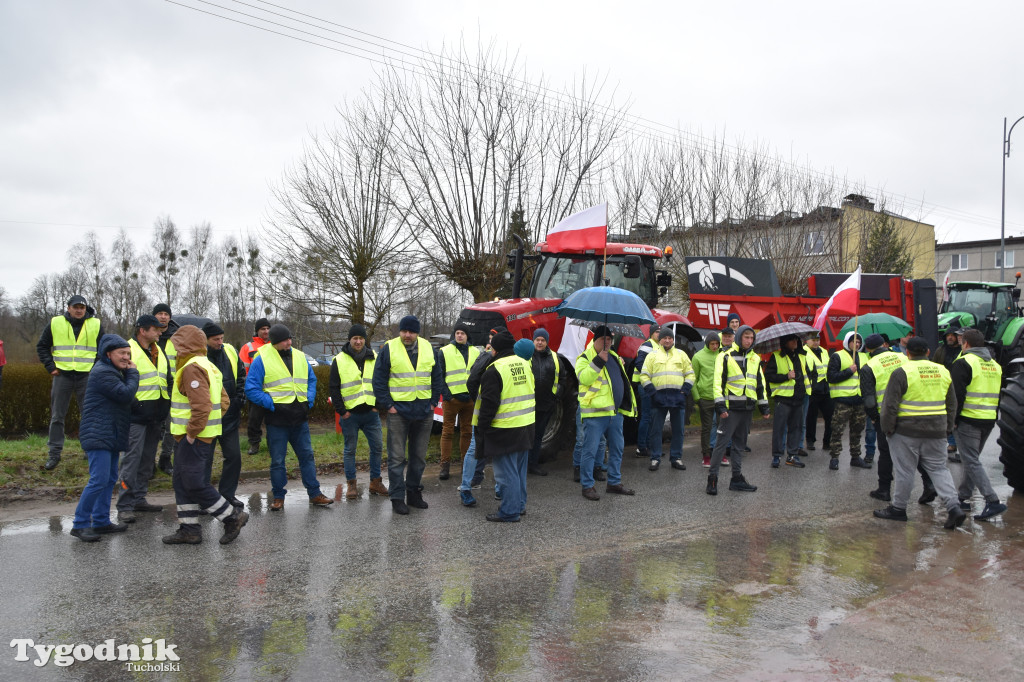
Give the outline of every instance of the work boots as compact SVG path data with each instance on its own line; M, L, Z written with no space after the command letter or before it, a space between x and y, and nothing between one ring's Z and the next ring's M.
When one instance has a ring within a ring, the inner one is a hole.
M220 544L225 545L230 543L237 538L241 529L247 522L249 518L248 513L240 511L236 509L224 522L224 535L219 539Z
M173 475L173 468L171 459L170 455L161 455L158 460L158 468L163 472L169 476Z
M60 463L61 459L61 455L50 454L46 462L43 466L45 470L51 470L55 468Z
M406 502L409 507L414 507L420 509L428 509L428 503L423 499L421 491L417 490L408 489L406 495Z
M256 441L254 442L250 442L247 452L250 456L258 454L260 447L260 441Z
M201 530L192 530L181 525L174 534L168 535L162 537L162 542L169 545L180 544L200 544L202 540Z
M906 510L890 505L883 509L877 509L873 511L873 515L877 518L888 520L905 522L908 520Z
M733 491L748 492L755 492L758 488L748 483L742 475L734 475L731 479L729 489Z
M448 480L450 477L450 462L442 462L440 465L439 479L443 481L444 480Z
M709 475L707 479L707 483L706 492L709 495L717 495L718 479L718 475Z
M372 478L370 484L369 489L370 495L388 496L390 491L383 485L381 476L376 478Z
M346 498L350 500L358 499L359 493L356 479L348 479L347 481Z

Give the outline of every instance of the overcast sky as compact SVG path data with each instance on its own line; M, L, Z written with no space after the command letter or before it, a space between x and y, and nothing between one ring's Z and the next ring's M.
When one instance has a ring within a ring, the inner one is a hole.
M460 38L492 40L519 52L529 74L559 85L582 73L604 76L635 115L684 129L767 143L810 169L834 171L901 198L903 214L934 224L939 242L999 237L1002 119L1024 116L1024 2L582 2L521 0L517 2L273 0L277 4L394 41L432 50ZM335 124L335 107L373 82L373 65L368 61L232 23L161 0L0 0L0 286L19 296L37 274L62 270L67 247L93 226L108 246L118 226L126 226L139 245L147 244L154 219L168 214L183 228L208 219L220 236L259 228L268 210L268 188L300 154L309 132ZM1014 131L1015 151L1007 162L1007 236L1024 234L1024 122ZM227 15L201 0L179 0L183 4ZM235 0L210 0L222 6L256 13ZM245 0L264 9L279 11L259 0Z

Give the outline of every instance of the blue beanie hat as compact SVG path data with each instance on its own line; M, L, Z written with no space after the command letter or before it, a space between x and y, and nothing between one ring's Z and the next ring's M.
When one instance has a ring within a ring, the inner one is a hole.
M407 315L401 319L399 326L399 331L410 331L419 334L421 330L420 322L416 316L412 315Z
M546 341L550 341L549 333L546 329L542 328L538 328L533 335L533 340L539 337L543 337Z
M513 350L516 355L525 360L530 360L534 353L535 347L532 341L528 339L521 339L516 341L513 347Z
M741 317L736 313L730 313L727 317L727 323L734 319L741 321Z

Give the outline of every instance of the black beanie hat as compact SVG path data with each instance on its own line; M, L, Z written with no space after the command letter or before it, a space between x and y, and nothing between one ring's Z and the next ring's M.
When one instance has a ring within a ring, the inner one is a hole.
M348 339L350 340L354 337L361 337L366 340L367 335L365 326L357 323L351 325L348 331Z
M271 326L267 318L260 318L255 322L254 327L254 332L258 334L259 330L264 327L269 327Z
M204 325L202 329L206 336L208 338L219 335L223 335L225 332L220 326L213 322L210 322Z
M491 346L494 350L499 352L513 349L515 342L515 340L511 333L506 330L496 333L491 340Z
M271 326L269 332L269 342L273 345L292 338L290 330L284 324L276 324Z
M413 315L407 315L400 320L399 329L401 331L408 331L419 334L421 330L421 324L417 317Z
M159 303L154 306L151 314L155 316L158 312L164 312L168 314L168 315L172 315L172 311L170 306L166 303Z
M470 333L470 330L467 324L460 320L454 325L453 332L461 331L467 334L467 337Z

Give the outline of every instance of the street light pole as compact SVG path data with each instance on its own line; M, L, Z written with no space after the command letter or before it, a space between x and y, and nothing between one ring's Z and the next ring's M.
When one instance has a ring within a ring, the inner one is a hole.
M1024 115L1015 121L1007 131L1007 124L1008 120L1004 116L1004 126L1002 164L1002 185L1001 208L1001 227L1000 250L1000 282L1005 283L1005 190L1006 160L1010 154L1010 136L1014 127L1022 120L1024 120Z

